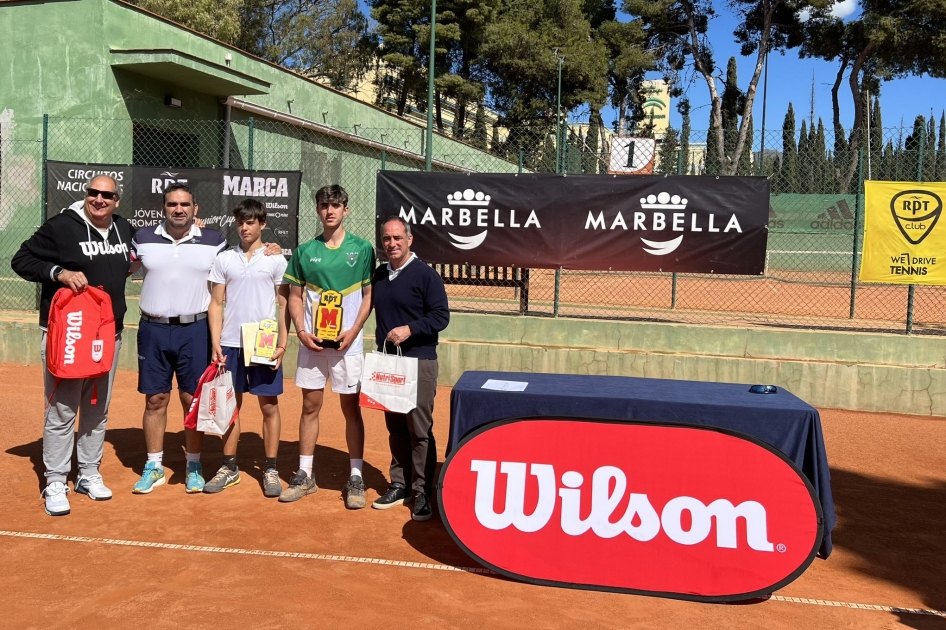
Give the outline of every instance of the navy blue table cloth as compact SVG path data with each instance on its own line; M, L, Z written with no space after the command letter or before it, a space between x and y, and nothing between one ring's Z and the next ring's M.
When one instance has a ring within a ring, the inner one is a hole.
M537 416L568 416L582 418L628 419L710 426L738 431L753 436L783 452L809 479L821 504L825 521L825 535L818 555L826 559L832 551L831 533L836 521L829 471L819 413L816 409L782 388L774 394L754 394L749 392L749 385L632 377L469 371L463 374L452 390L450 432L447 452L452 451L467 433L489 422L507 418ZM523 392L504 392L481 388L488 379L528 382Z

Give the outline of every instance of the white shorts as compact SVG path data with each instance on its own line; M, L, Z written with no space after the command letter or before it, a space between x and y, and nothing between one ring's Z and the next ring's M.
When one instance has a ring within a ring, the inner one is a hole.
M357 394L360 390L360 384L363 368L364 358L362 354L342 356L327 356L300 346L298 356L294 382L297 386L303 389L324 389L330 375L333 392L340 394Z

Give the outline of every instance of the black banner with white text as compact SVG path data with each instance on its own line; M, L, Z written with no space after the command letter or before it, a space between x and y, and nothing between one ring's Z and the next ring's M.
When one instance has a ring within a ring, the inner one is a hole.
M526 174L471 174L383 171L378 174L376 214L378 225L391 215L403 217L412 227L414 253L429 263L587 270L649 271L751 275L764 274L770 188L765 177L686 177Z
M74 163L46 161L47 218L58 214L85 196L84 186L90 178L102 174L110 175L121 185L123 192L117 213L126 218L135 229L154 226L164 220L162 205L164 188L176 182L187 184L194 192L199 210L198 217L204 220L207 226L222 232L230 244L237 244L239 237L232 212L233 208L246 198L254 198L262 203L267 213L267 223L263 233L263 241L278 243L289 256L298 244L298 226L301 173L297 171L258 171L204 168L169 169L155 167Z

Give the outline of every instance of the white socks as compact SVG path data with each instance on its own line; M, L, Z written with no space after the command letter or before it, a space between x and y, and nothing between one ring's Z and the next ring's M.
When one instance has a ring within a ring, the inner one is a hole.
M299 469L305 472L308 478L312 478L312 471L314 456L300 456L300 460Z
M155 453L147 453L147 461L156 463L154 468L163 469L163 463L162 465L163 457L163 451Z
M306 473L307 477L311 478L314 458L314 456L300 456L299 461L299 469ZM363 459L350 459L351 471L350 476L362 477Z
M201 454L200 452L195 453L185 452L186 462L190 463L191 462L200 462L200 458Z

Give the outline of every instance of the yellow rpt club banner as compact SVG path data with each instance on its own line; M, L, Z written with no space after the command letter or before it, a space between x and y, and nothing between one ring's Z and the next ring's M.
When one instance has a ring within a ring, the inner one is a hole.
M865 181L865 220L863 250L859 279L863 282L939 285L946 285L946 224L939 225L943 209L943 200L946 196L946 183L930 183Z

